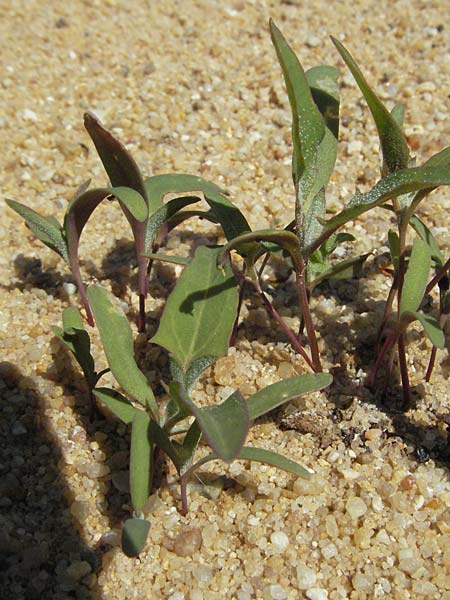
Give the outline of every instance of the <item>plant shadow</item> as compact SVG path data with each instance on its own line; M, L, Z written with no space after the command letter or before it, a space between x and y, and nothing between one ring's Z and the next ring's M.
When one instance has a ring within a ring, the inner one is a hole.
M0 518L0 577L2 581L1 598L27 599L50 598L58 600L73 598L92 600L99 598L95 576L100 572L102 561L102 549L92 549L85 541L70 511L74 494L60 472L60 466L64 459L61 443L45 413L46 404L30 378L26 378L14 364L3 361L0 365L0 389L2 418L0 422L1 442L1 464L2 476L0 480L1 513Z

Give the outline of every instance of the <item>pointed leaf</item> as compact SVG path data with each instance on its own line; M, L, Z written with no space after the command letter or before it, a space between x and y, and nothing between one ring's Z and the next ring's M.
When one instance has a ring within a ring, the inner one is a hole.
M144 181L149 195L150 209L151 216L162 208L164 196L171 194L180 194L191 199L190 204L199 200L205 200L209 205L212 219L220 223L228 240L243 232L251 229L243 215L226 196L224 190L213 183L200 177L187 174L166 174L152 177ZM157 228L164 221L174 216L176 212L188 204L186 203L175 210L175 203L169 214L161 219L162 212L155 221L159 221ZM150 251L149 245L153 232L148 231L146 238L146 250ZM152 225L153 231L156 226Z
M91 388L96 384L97 379L95 371L95 363L90 351L90 340L89 335L84 328L80 313L78 309L74 307L69 307L63 310L63 329L56 327L52 327L53 333L58 336L75 357L81 368L88 383Z
M325 222L325 228L321 237L327 237L340 226L353 219L374 207L382 204L388 200L413 191L435 188L441 185L450 185L450 167L417 167L415 168L407 169L393 173L380 180L370 191L365 194L358 194L354 196L343 210L334 217Z
M405 312L415 312L418 308L423 299L428 279L431 261L429 246L422 240L417 237L414 241L413 247L404 279L401 295L401 299L399 312L401 318Z
M24 219L29 228L39 240L51 249L59 254L67 263L69 262L67 246L63 236L61 225L56 226L54 217L44 217L40 215L32 209L20 203L10 199L6 199L7 205Z
M194 360L208 356L221 356L226 354L237 310L238 296L236 284L230 265L226 266L223 271L217 269L216 263L220 248L215 249L199 246L191 263L185 268L167 302L156 334L151 341L167 349L183 369L185 373Z
M123 395L116 391L108 388L95 388L93 391L94 395L116 416L123 422L129 425L132 421L134 416L137 411L127 399Z
M315 272L310 281L308 278L308 288L310 291L321 282L328 279L349 279L359 277L361 273L364 263L370 254L369 252L363 255L352 257L324 267L317 273ZM308 269L308 275L311 264L309 262Z
M189 448L185 448L176 442L171 441L166 431L158 425L155 421L150 421L150 434L156 445L171 459L175 466L179 474L185 465L191 461L192 453Z
M333 42L347 65L360 89L363 94L374 119L378 132L383 158L383 174L393 173L408 167L409 157L409 151L407 143L401 128L395 117L393 117L370 87L360 69L351 55L341 42L332 37Z
M413 313L408 313L415 317L421 324L427 336L433 345L437 348L443 349L445 346L445 338L444 333L439 322L432 315L427 315L420 311L417 311Z
M293 178L296 186L308 165L315 161L318 147L325 133L325 128L322 116L315 103L304 71L297 57L273 21L271 19L270 24L271 36L283 73L293 117L292 126L293 145L294 149L293 156Z
M220 264L223 259L231 250L236 249L238 250L241 245L249 245L249 243L254 242L274 243L281 248L287 251L291 256L296 257L300 256L301 250L300 244L296 235L289 231L283 230L267 229L246 233L237 237L224 246L218 257L218 263Z
M238 458L242 460L247 460L255 462L260 462L268 465L273 466L308 480L312 477L313 473L308 469L297 463L285 457L271 451L252 447L244 447L240 452Z
M404 127L403 126L405 111L405 105L398 103L392 108L391 112L391 116L393 117L400 127Z
M123 186L111 188L111 193L115 195L122 205L127 209L134 219L141 222L145 221L148 215L148 209L146 201L140 193L131 188Z
M172 199L165 204L164 204L153 213L152 213L147 222L145 236L145 255L150 254L157 234L162 224L166 222L186 206L198 202L201 198L194 195L190 195Z
M246 402L240 393L236 391L222 403L218 405L209 406L204 408L198 408L191 402L191 410L197 420L198 424L208 443L218 457L225 461L229 462L236 458L244 443L250 426L250 421Z
M130 518L125 521L123 526L121 543L124 554L131 558L138 556L145 546L150 528L150 522L144 519L136 518Z
M152 480L153 445L150 434L150 418L146 412L141 410L136 410L132 422L130 454L130 488L132 504L135 511L140 512L142 511L150 495Z
M397 233L391 228L388 233L388 239L390 252L392 263L394 267L395 272L397 272L399 263L400 246L399 237Z
M84 115L84 125L94 144L111 182L112 186L116 187L123 186L134 189L148 202L147 195L143 180L139 168L129 152L121 142L114 137L112 133L105 128L94 114L89 112Z
M131 328L122 310L117 307L106 290L99 286L91 286L88 290L88 295L99 331L104 350L112 373L125 392L142 404L150 408L157 420L158 410L154 396L145 376L137 366L134 356L133 338Z
M323 389L332 383L333 378L329 373L309 373L280 381L266 387L247 399L247 403L250 419L253 420L281 405L293 399L303 395Z
M194 360L190 365L187 371L185 373L182 367L172 358L170 361L170 367L171 373L175 381L182 385L185 391L189 393L202 373L210 366L214 363L218 356L204 356Z

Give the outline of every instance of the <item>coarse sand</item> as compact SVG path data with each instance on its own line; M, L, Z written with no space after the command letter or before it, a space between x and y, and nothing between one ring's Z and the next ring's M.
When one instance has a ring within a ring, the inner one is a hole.
M256 463L210 464L204 477L206 486L191 486L189 515L181 517L175 474L169 466L146 509L151 526L147 547L138 559L128 559L120 550L120 523L130 511L127 483L129 432L112 418L89 422L86 389L77 368L51 333L51 325L60 323L63 307L78 303L71 278L62 261L36 239L2 200L9 197L60 219L75 189L89 177L99 187L107 176L81 123L84 111L91 110L127 145L146 175L168 172L196 173L225 187L256 229L286 225L292 218L290 113L282 76L269 36L268 19L272 16L307 68L323 62L341 67L341 124L338 163L326 196L330 207L340 208L356 189L373 187L380 171L376 129L356 87L327 35L336 35L349 47L377 92L390 108L397 102L406 103L405 131L418 164L450 143L450 29L446 1L218 1L74 0L67 2L32 0L0 0L0 140L1 149L0 304L0 599L166 600L429 599L450 600L450 490L447 427L450 422L448 350L440 351L431 383L423 383L430 347L418 328L409 330L408 360L416 402L406 413L399 410L400 387L394 386L384 405L363 385L391 279L383 271L389 215L378 209L347 227L358 239L347 247L348 255L372 252L360 279L322 285L313 293L312 308L325 368L335 375L331 388L302 399L279 414L256 423L249 440L262 448L275 449L315 470L311 482ZM237 387L246 396L277 380L307 371L255 297L248 297L235 346L205 374L195 394L198 402L219 401ZM132 319L137 307L135 262L128 225L115 204L100 207L82 235L81 253L84 280L98 279L117 295ZM174 278L174 266L160 266L154 271L148 304L148 335L138 337L138 347L149 378L157 388L167 369L165 355L147 343ZM419 211L448 257L450 249L450 193L443 188L430 196ZM218 239L218 228L190 222L170 237L168 250L187 254L193 245ZM277 271L269 270L266 283L282 316L294 327L299 326L291 284L277 282ZM106 364L95 331L93 346L100 366Z

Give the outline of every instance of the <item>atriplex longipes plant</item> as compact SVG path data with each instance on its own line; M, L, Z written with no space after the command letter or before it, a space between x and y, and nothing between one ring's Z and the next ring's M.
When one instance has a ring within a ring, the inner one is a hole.
M125 316L105 290L99 286L91 286L87 291L110 369L125 395L108 388L92 388L95 396L125 423L131 425L130 486L133 516L124 523L122 540L124 550L130 557L142 551L150 524L142 514L152 489L154 454L156 449L165 453L172 461L180 477L182 513L188 512L187 482L197 469L208 461L219 459L229 462L235 459L258 461L280 468L299 476L309 478L311 472L293 461L270 451L244 445L251 422L280 405L303 394L322 389L332 383L331 375L323 373L297 376L271 385L245 400L237 389L222 404L199 407L192 398L192 390L203 371L226 353L236 314L238 295L235 280L229 264L219 271L216 266L219 249L200 246L179 279L167 302L156 334L151 341L167 350L170 356L172 381L168 387L170 400L163 406L158 403L146 378L135 361L131 328ZM101 374L95 374L87 336L80 320L66 312L78 309L66 309L63 334L58 330L65 343L75 338L84 341L71 347L86 375L96 383ZM212 451L195 462L195 455L202 435Z
M138 274L139 311L138 328L141 332L145 330L145 301L148 289L148 281L152 253L156 248L159 233L164 237L171 229L190 217L197 216L221 224L226 236L231 237L249 229L246 220L227 198L221 188L203 178L186 174L171 174L157 175L144 179L135 161L123 144L106 129L92 113L86 113L84 120L85 126L94 143L111 183L111 187L89 189L89 180L80 187L67 208L62 226L54 217L44 217L25 205L13 200L6 200L9 206L21 216L32 231L41 241L61 256L69 266L75 281L90 324L93 325L93 318L80 271L78 251L81 233L96 207L105 199L117 199L131 227L135 243ZM209 211L181 211L185 207L204 199L209 205Z
M385 176L377 186L381 185L388 180L396 179L400 185L395 194L391 193L387 198L393 202L388 208L394 212L399 233L391 230L388 237L394 271L393 283L388 298L379 337L386 336L385 342L379 352L368 382L372 384L385 356L389 354L386 376L386 386L389 380L393 359L393 347L397 346L405 407L411 403L411 396L405 349L405 330L412 321L419 321L433 346L429 367L426 376L429 380L433 366L436 348L443 348L445 343L443 329L448 310L445 292L445 282L450 263L444 263L442 255L430 231L415 214L421 202L436 188L450 183L450 148L445 149L428 159L422 167L415 167L415 160L410 157L408 146L402 130L404 110L399 104L390 113L371 89L353 58L340 42L332 39L355 79L366 100L377 127L383 159L382 172ZM441 285L439 305L440 319L424 314L419 308L424 298L440 281ZM410 225L420 237L415 240L407 267L406 245L407 231ZM437 271L432 281L427 285L432 258ZM393 310L395 299L398 306L394 317Z

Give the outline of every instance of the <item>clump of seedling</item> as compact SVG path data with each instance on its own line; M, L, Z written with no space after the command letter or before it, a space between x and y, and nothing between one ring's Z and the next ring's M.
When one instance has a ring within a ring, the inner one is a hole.
M420 167L414 166L402 128L404 110L399 104L389 111L370 88L354 59L337 39L332 40L360 88L375 121L379 136L382 156L381 179L366 194L356 193L340 212L328 219L325 193L336 162L339 125L338 70L324 65L305 71L274 22L270 23L271 36L284 76L292 113L294 218L284 229L251 230L245 216L234 206L220 187L199 177L182 174L158 175L145 179L127 149L89 112L84 121L111 182L109 187L89 189L89 181L81 187L69 205L62 226L52 217L43 217L22 204L9 200L8 205L21 215L38 239L60 254L70 266L90 324L97 324L108 365L122 392L97 385L103 372L97 373L90 352L90 341L77 308L64 310L62 328L53 329L77 359L85 375L90 393L131 428L130 484L133 515L124 523L123 548L132 557L142 550L150 525L143 512L152 488L155 449L171 458L179 475L182 513L188 512L187 481L206 461L243 459L264 462L303 477L310 477L309 470L275 453L244 445L251 421L295 397L327 387L333 379L322 368L309 298L313 288L326 278L358 276L367 254L335 263L332 256L338 245L355 239L351 234L337 230L377 206L393 212L398 228L388 234L394 277L380 329L378 354L368 382L374 384L381 366L387 358L386 381L388 385L396 348L406 404L411 400L406 358L405 331L412 321L420 322L433 347L425 379L430 379L437 348L444 347L444 325L450 311L449 260L445 261L430 231L416 214L421 202L437 187L450 184L450 147L435 155ZM135 242L138 277L139 309L138 330L145 330L145 303L151 266L155 259L183 264L184 270L167 301L156 335L150 340L169 353L171 378L166 404L157 399L134 357L132 329L113 298L100 286L90 286L86 292L81 278L78 251L81 232L98 204L104 199L117 199L130 224ZM225 353L236 328L247 281L255 287L265 306L314 373L295 377L273 384L245 400L237 389L222 404L200 407L193 400L193 389L202 373ZM264 292L263 272L272 256L285 257L295 274L300 320L299 332L291 331ZM206 219L221 226L227 243L217 247L199 246L192 258L168 256L159 252L170 230L189 218ZM424 297L439 285L438 318L420 310ZM233 272L232 250L243 257L243 272ZM212 451L196 460L202 436ZM410 255L406 243L408 229L416 234ZM208 210L186 209L201 200L207 202ZM432 266L436 272L430 281L428 276Z
M157 401L145 376L135 361L132 332L127 319L112 297L100 286L89 286L88 295L109 367L124 394L106 387L93 387L93 394L122 421L131 426L130 485L133 516L125 522L122 537L124 551L130 556L138 554L144 545L150 525L144 517L143 511L151 492L155 448L163 452L172 460L180 477L182 513L186 514L188 509L187 482L199 467L212 460L221 459L228 462L238 459L262 462L306 478L311 477L311 472L293 461L270 451L244 445L252 421L295 397L322 389L331 383L332 376L326 373L301 375L273 384L245 400L237 389L222 404L200 407L192 400L192 390L203 371L226 353L236 314L238 295L235 280L229 265L225 265L223 271L216 269L217 256L221 249L201 246L179 279L167 302L156 334L151 341L163 347L170 354L172 381L169 386L169 401L163 406ZM80 321L66 316L63 338L66 343L76 339L83 342L70 346L89 381L97 380L101 374L95 376L85 332ZM212 451L195 462L195 457L201 437L206 440Z
M98 205L105 199L118 201L123 212L131 227L135 245L138 275L139 312L138 328L141 333L145 330L145 301L148 291L148 280L155 250L159 247L160 236L164 240L170 230L189 218L199 217L221 225L226 235L232 237L236 231L241 232L249 229L246 219L234 206L220 187L200 177L186 174L167 174L152 176L144 179L137 164L124 145L107 130L93 114L87 112L84 119L85 127L92 139L112 185L106 187L89 189L90 181L85 182L78 190L67 208L62 225L52 216L42 216L32 209L14 200L6 200L7 204L21 216L34 234L47 246L58 253L69 266L76 284L90 325L94 323L85 287L81 277L78 251L81 234L87 222ZM208 211L181 211L186 207L203 200L210 206Z

